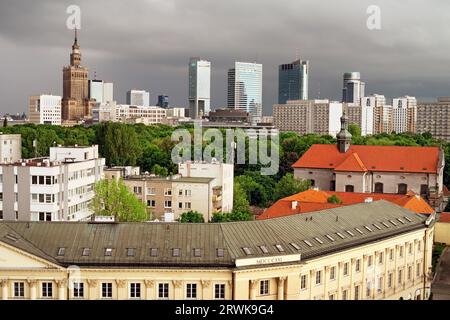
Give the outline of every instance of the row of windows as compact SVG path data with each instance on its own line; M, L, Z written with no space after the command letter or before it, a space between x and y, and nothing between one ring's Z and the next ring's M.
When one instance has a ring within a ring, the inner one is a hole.
M193 248L192 251L194 257L202 257L203 253L203 249L199 248ZM149 253L150 257L155 257L159 256L160 249L156 248L150 248ZM181 248L171 248L172 257L181 257ZM126 254L129 258L135 256L136 252L136 248L126 248ZM92 249L87 247L84 247L81 252L82 256L90 256ZM224 257L225 253L225 249L221 248L216 248L216 257ZM104 248L104 256L113 256L114 248ZM57 255L61 257L65 255L66 251L66 247L60 247L58 250ZM51 218L51 213L50 216Z
M308 275L301 275L300 280L300 289L305 291L308 287ZM315 284L320 286L323 282L323 272L324 271L320 270L315 272ZM397 280L399 285L405 281L403 271L405 270L401 267L397 272ZM387 287L392 289L393 285L394 272L390 271L388 274ZM330 268L329 279L330 281L336 280L336 267L334 266ZM411 281L413 278L413 266L409 265L407 268L407 279L405 280ZM422 272L421 267L422 266L421 262L416 262L416 277L420 276ZM349 273L349 263L345 263L343 270L343 275L348 277ZM383 285L383 276L378 277L378 290L382 291ZM359 258L356 262L355 272L360 272L360 261ZM371 287L370 283L367 287Z

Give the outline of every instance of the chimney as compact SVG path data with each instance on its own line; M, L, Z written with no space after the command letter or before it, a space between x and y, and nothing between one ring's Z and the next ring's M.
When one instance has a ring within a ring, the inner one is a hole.
M371 197L367 197L369 198L365 198L365 203L372 203L373 202L373 198Z
M299 201L292 201L291 204L291 209L294 210L297 208L298 202Z

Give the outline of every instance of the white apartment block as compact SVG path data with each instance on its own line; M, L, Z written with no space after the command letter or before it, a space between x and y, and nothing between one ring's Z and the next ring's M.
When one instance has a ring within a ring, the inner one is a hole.
M417 111L417 101L415 97L407 96L402 97L393 99L393 129L396 133L409 132L416 133Z
M21 134L4 134L0 132L0 164L13 163L21 159L22 150L21 152L22 145L21 140Z
M385 95L374 94L372 95L361 98L361 106L365 106L367 112L372 112L373 108L373 134L386 133L391 133L393 130L392 110L392 106L387 105ZM366 132L369 131L370 122L366 122L366 128L367 128ZM372 116L368 116L369 118Z
M289 101L285 104L277 104L273 106L273 124L279 131L289 131L296 132L300 134L308 134L312 133L321 134L328 134L334 136L340 131L340 118L343 113L343 104L339 102L335 102L327 100L292 100L294 101Z
M93 109L93 120L95 123L111 121L114 122L143 123L147 125L163 123L170 109L166 109L155 106L149 106L149 107L130 105L118 104L114 101L103 104L96 104Z
M99 157L97 145L87 147L50 147L50 157L21 160L11 164L0 165L0 219L15 221L77 221L89 219L92 214L89 206L94 196L94 184L103 178L103 170L105 159Z
M29 99L29 118L30 122L36 124L40 124L61 125L61 96L49 95L40 95L36 96L31 96Z
M178 172L182 177L195 178L213 178L212 184L214 189L216 190L216 194L221 194L214 199L218 205L217 207L223 212L231 212L233 209L234 174L234 164L223 163L216 161L214 158L210 163L206 162L187 162L178 164Z

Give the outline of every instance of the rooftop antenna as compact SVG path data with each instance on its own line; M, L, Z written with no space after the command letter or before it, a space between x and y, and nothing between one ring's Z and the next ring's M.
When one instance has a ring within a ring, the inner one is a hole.
M320 80L318 83L318 99L320 99L320 94L321 96L320 89Z

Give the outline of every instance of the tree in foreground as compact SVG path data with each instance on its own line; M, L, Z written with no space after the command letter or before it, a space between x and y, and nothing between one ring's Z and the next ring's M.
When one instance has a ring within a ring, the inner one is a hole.
M109 180L103 179L94 186L95 196L91 205L94 215L101 216L114 216L116 222L141 222L150 220L144 204L126 187L122 180L116 181L115 179Z
M211 220L211 222L215 223L224 222L247 221L252 221L253 217L251 213L247 212L242 212L234 211L230 213L217 213L213 214L213 216Z
M306 180L302 180L294 177L293 173L288 173L276 184L273 197L274 202L286 197L305 191L309 188L310 182Z
M180 222L183 223L202 223L204 222L204 218L202 214L196 211L191 211L193 210L186 212L181 214L180 218Z
M248 213L250 212L249 203L248 198L247 200L246 194L244 190L239 183L235 180L234 184L233 197L233 212L241 212Z

